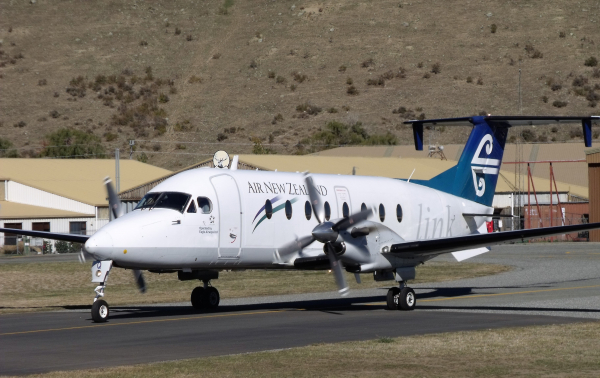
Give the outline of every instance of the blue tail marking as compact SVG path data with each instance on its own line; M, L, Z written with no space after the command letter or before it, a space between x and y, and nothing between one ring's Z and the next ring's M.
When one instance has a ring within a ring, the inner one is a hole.
M484 115L470 118L474 126L457 165L428 180L412 180L412 182L432 188L488 206L492 205L494 195L505 146L509 125L502 122L494 122L486 121Z

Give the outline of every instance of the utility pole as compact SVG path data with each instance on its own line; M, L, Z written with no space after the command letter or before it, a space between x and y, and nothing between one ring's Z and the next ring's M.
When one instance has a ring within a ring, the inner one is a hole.
M132 157L134 151L133 150L135 144L135 140L129 140L130 151L129 158L131 161Z
M522 99L521 80L521 68L519 68L519 78L518 85L519 103L519 114L522 115Z
M115 178L116 192L119 193L120 191L120 166L119 161L120 157L119 154L119 150L117 147L115 150Z

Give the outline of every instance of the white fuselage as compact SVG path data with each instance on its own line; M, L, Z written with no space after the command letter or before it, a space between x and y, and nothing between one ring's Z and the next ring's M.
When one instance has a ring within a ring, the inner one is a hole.
M155 187L150 192L179 192L189 194L194 201L199 197L209 198L213 205L210 213L203 213L199 207L195 213L187 212L189 201L183 212L166 208L140 209L132 211L106 225L87 241L86 250L100 260L112 259L117 266L144 269L234 269L257 268L293 268L293 264L277 259L276 249L298 237L309 235L318 223L313 213L308 220L304 207L309 199L303 174L299 173L216 169L194 169L177 174ZM375 211L370 221L384 226L373 232L366 239L367 254L361 263L374 269L385 269L406 265L415 265L419 262L409 262L381 255L382 248L398 242L457 236L473 233L481 226L485 218L464 218L463 213L492 213L491 208L423 186L395 179L376 177L313 174L313 179L318 189L323 204L328 203L331 210L330 220L342 219L345 202L350 214L360 211L363 204ZM315 256L323 253L323 244L314 242L302 252L300 256ZM271 218L267 218L264 207L267 200L271 201L273 210ZM286 210L286 201L290 201L291 215ZM398 204L401 208L401 222L397 216ZM385 218L380 219L380 208L385 210Z

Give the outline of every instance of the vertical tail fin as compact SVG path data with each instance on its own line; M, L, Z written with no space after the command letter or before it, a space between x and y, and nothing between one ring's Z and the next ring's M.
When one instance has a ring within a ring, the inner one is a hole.
M592 123L600 121L600 116L573 117L557 116L475 116L473 117L407 121L406 124L412 124L416 150L422 150L423 124L435 125L440 124L462 126L472 124L473 128L457 165L450 169L429 180L414 180L410 181L473 201L491 207L494 195L505 146L508 129L513 126L542 125L561 123L581 123L586 147L591 147L592 137Z
M443 191L484 205L491 206L494 195L508 131L509 125L501 122L488 122L484 116L479 116L468 119L473 124L473 128L457 165L427 181L421 180L417 183Z

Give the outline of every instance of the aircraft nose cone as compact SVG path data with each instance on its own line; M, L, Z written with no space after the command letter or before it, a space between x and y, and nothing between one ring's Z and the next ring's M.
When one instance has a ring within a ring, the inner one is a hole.
M113 240L109 232L103 230L99 230L93 235L89 238L85 244L85 248L87 252L93 255L98 259L110 259L112 250L114 245Z
M332 230L331 225L333 224L323 223L314 228L312 232L312 236L317 240L323 243L335 241L338 237L338 233Z

